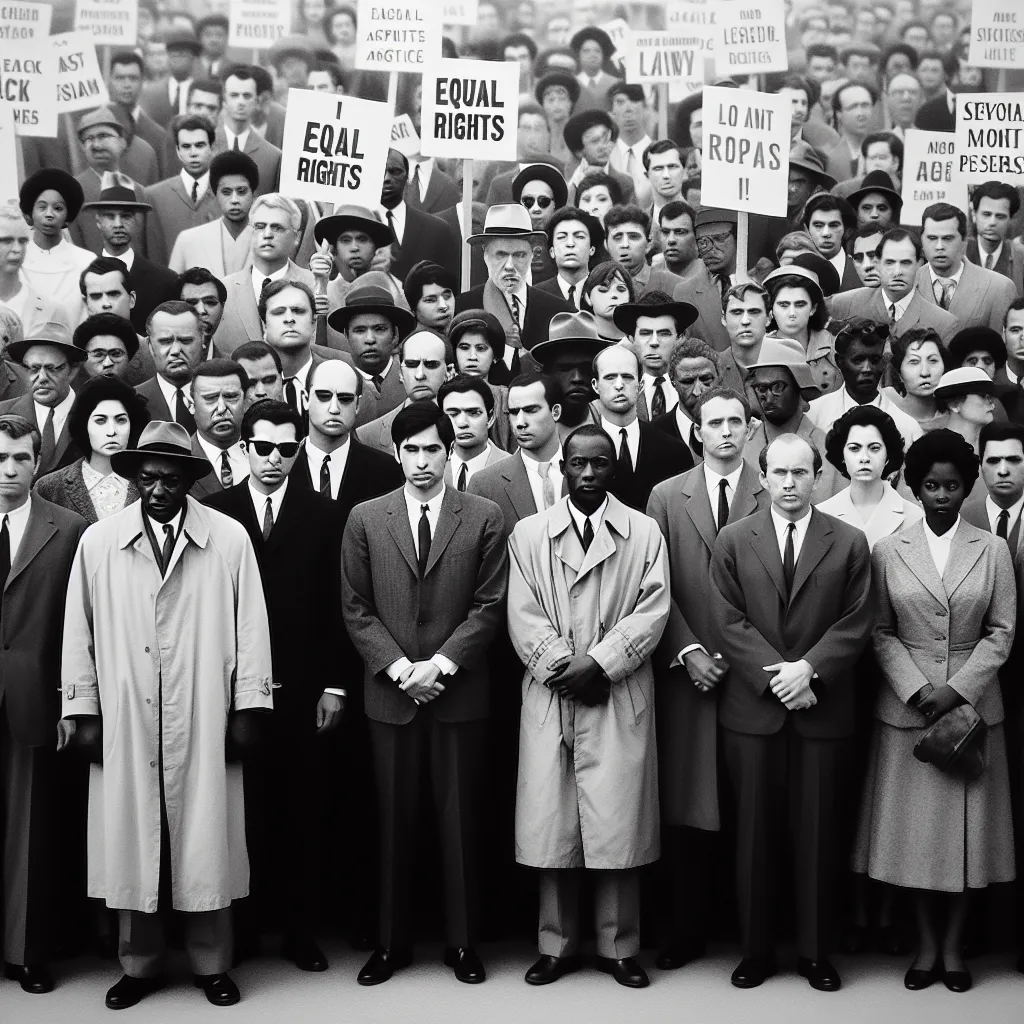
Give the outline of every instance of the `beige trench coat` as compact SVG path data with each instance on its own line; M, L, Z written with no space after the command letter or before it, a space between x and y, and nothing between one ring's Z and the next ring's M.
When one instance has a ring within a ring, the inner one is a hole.
M225 763L225 736L230 709L272 708L269 627L258 565L245 529L232 520L188 498L185 523L166 576L162 578L142 521L139 502L87 529L78 551L68 585L62 667L64 716L103 715L103 766L91 766L88 833L88 896L104 899L109 907L151 913L157 911L160 850L159 773L162 711L163 774L169 830L173 909L195 913L219 909L248 894L249 871L245 842L241 765Z
M540 868L629 869L659 858L659 813L652 657L669 617L668 560L662 536L654 520L609 496L603 519L586 554L572 523L567 499L518 523L510 539L509 629L512 641L525 667L516 812L516 861ZM613 683L608 704L591 708L562 698L546 686L557 668L582 651L591 654Z

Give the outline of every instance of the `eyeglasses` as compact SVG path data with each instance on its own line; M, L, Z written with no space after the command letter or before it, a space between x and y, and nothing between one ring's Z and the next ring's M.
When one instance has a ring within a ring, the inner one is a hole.
M405 359L402 364L406 369L415 370L421 366L426 370L431 371L435 371L441 368L443 364L441 360L431 359L421 360Z
M88 361L96 363L102 363L108 359L112 362L119 363L127 359L127 352L121 349L115 350L91 349L88 354Z
M353 404L356 400L356 395L352 393L340 393L327 390L318 389L311 392L319 402L328 403L335 397L340 405L345 406Z
M789 385L784 381L776 381L771 383L754 383L751 387L758 397L764 397L770 395L776 397L781 396L786 390Z
M52 377L68 367L67 361L59 364L23 364L30 376L37 377L44 373L48 376Z
M81 141L83 145L88 145L94 142L104 142L121 137L114 132L99 132L82 137Z
M268 457L272 454L274 450L278 451L283 459L289 459L297 455L301 443L295 441L277 443L266 440L259 440L253 439L248 442L260 457Z
M722 248L725 244L732 236L731 230L726 232L717 234L706 234L697 238L696 244L698 252L705 252L715 248Z
M531 209L535 203L540 210L547 210L554 202L553 198L544 196L533 197L531 196L526 196L521 198L520 202L527 210Z

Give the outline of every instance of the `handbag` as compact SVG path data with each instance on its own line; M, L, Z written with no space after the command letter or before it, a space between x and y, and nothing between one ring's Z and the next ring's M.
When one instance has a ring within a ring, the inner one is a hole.
M977 711L970 704L962 704L945 713L926 730L915 746L913 752L916 759L924 763L933 765L941 771L971 781L981 776L985 766L982 747L987 728Z

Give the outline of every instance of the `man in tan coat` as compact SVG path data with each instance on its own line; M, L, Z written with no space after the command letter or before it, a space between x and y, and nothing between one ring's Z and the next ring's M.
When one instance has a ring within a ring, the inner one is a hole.
M542 986L578 968L580 867L594 871L598 967L626 987L645 987L649 978L634 958L639 950L639 868L659 857L659 822L652 655L669 618L668 559L663 537L653 520L619 502L609 491L617 457L610 437L595 424L578 427L564 442L562 469L570 494L551 508L520 521L510 537L509 632L524 666L516 824L516 861L540 869L539 959L527 973L526 982Z

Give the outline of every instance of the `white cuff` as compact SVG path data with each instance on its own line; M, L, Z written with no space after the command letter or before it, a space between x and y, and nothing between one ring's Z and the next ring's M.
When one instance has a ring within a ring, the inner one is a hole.
M702 644L691 644L681 650L677 656L670 664L669 668L683 667L685 656L695 650L699 650L706 655L710 656Z
M458 670L458 666L448 658L442 654L436 653L429 661L439 669L442 675L454 675Z
M347 698L347 690L340 688L326 687L323 692L329 694L335 695L343 698Z
M398 682L401 676L412 663L407 657L403 656L386 667L384 671L393 682Z

